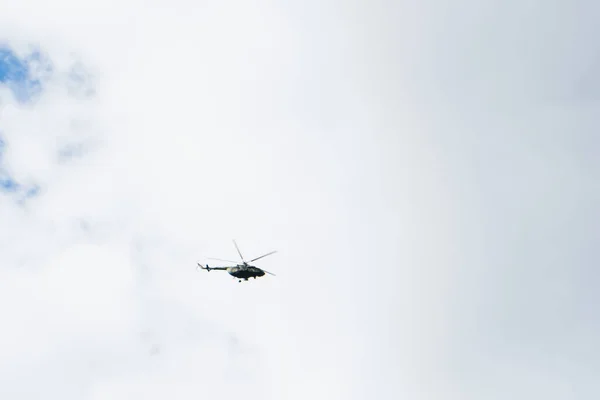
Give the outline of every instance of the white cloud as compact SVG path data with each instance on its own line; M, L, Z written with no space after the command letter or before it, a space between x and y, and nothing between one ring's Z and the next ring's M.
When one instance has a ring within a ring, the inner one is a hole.
M583 14L575 7L555 10L553 20L539 17L541 32L559 26L548 48L536 24L506 11L463 3L470 13L446 10L437 2L414 6L401 2L394 8L375 2L363 7L340 2L304 2L302 7L279 3L105 2L81 6L69 1L47 4L33 0L16 3L0 17L1 35L23 55L34 42L52 59L54 71L39 102L21 108L3 93L0 128L8 144L3 164L17 180L41 184L40 195L22 205L0 195L0 239L3 247L0 315L3 321L0 394L7 398L153 398L368 398L431 398L436 399L514 397L569 398L569 388L583 386L582 399L598 393L592 382L599 364L571 343L582 339L593 356L599 353L589 332L597 332L596 318L584 312L592 269L595 205L598 196L594 154L595 102L584 105L566 95L584 64L593 65L582 48L576 51L563 44L580 40L585 32L561 16ZM258 264L278 275L238 285L226 273L194 271L202 257L237 258L230 239L236 238L247 258L278 249ZM67 74L77 62L85 66L96 94L90 98L70 95ZM75 144L82 157L59 158L60 150ZM518 381L510 371L521 371Z

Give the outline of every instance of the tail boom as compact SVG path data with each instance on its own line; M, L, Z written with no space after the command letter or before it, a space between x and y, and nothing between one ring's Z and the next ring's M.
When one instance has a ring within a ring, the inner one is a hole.
M205 267L203 266L199 263L197 263L200 268L208 271L209 273L211 269L212 270L227 270L227 267L209 267L208 263Z

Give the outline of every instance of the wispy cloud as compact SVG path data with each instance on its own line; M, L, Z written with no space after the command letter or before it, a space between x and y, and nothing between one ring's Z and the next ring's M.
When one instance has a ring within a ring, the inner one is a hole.
M594 82L592 41L596 11L575 4L458 2L449 8L438 2L354 5L344 2L281 3L99 2L83 6L64 0L50 4L34 0L19 2L0 16L0 223L0 355L0 398L118 398L374 398L382 399L595 398L598 394L598 319L593 312L598 210L597 103L593 90L579 97L581 81ZM238 259L230 239L235 238L248 256L279 250L257 264L278 275L239 284L224 273L195 271L196 262L211 257Z

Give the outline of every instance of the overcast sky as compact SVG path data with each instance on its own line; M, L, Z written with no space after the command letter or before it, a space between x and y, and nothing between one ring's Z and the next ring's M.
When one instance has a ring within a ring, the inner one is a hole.
M0 26L0 398L21 399L245 399L597 399L600 395L600 318L596 312L600 229L599 49L595 43L600 7L587 2L532 1L386 2L307 1L289 2L96 1L92 2L25 0L3 4ZM256 264L277 275L240 283L224 272L196 271L196 262L218 265L207 256L236 260L235 238L247 260L277 249Z

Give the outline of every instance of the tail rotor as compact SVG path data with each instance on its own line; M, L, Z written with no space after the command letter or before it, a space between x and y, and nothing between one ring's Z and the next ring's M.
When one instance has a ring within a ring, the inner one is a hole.
M209 273L211 269L215 269L214 268L210 268L208 264L204 268L200 263L196 263L199 265L197 266L196 269L198 269L198 266L200 267L200 268L208 271Z

